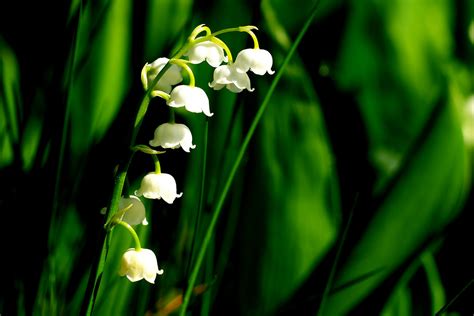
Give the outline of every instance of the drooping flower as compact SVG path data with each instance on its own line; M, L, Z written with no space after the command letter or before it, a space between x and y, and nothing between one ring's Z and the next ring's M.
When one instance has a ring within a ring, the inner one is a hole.
M157 274L160 275L165 271L159 269L156 256L152 250L142 248L138 250L134 248L129 248L123 255L121 261L119 272L119 276L126 276L131 282L135 282L144 279L150 283L154 284Z
M155 173L151 172L153 173L149 173L142 179L140 187L135 193L138 196L143 196L149 199L162 199L169 204L173 203L175 199L181 197L182 193L177 194L177 187L175 179L170 174L162 173Z
M188 152L197 146L192 144L192 135L190 130L187 126L183 124L171 123L165 123L158 126L155 130L154 135L154 139L149 141L150 146L160 146L164 148L171 148L175 149L181 147L184 151Z
M224 49L215 43L210 41L205 41L196 44L191 47L185 55L188 56L189 61L194 64L198 64L206 60L210 66L215 67L219 66L223 61L227 62L227 58L224 54Z
M272 55L266 50L262 49L248 48L250 49L245 49L239 52L235 61L235 65L236 69L240 72L247 72L250 70L258 75L263 75L266 73L272 74L275 72L270 68L272 68L273 60Z
M209 100L204 90L198 87L194 87L186 85L180 85L171 90L170 98L167 102L168 105L172 107L185 107L189 111L195 113L200 113L202 112L209 117L213 115L213 113L210 113Z
M235 66L235 64L230 65L224 65L217 67L214 71L213 77L213 81L208 85L215 90L219 90L225 87L232 92L237 93L241 92L243 89L247 89L249 91L254 91L251 87L250 79L246 72L239 72Z
M146 218L146 213L145 208L141 200L137 196L131 195L127 198L122 196L119 202L119 210L124 210L122 209L128 208L124 213L121 220L131 225L137 225L139 224L148 225Z
M170 93L172 86L177 84L181 82L183 78L181 74L181 67L173 64L163 75L157 83L153 89L154 90L159 90L168 93ZM160 57L150 64L146 63L142 69L141 76L142 83L145 90L148 90L149 86L153 81L157 75L164 67L168 63L169 59L164 57Z

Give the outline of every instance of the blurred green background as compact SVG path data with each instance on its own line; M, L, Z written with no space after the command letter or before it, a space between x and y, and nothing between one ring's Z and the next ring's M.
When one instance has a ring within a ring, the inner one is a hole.
M333 0L320 0L316 16L276 88L229 192L188 309L188 315L463 315L474 313L474 262L471 255L474 200L472 192L474 133L474 2L467 0ZM256 25L260 46L272 52L276 73L315 3L302 0L224 1L161 0L147 1L117 0L77 1L58 3L3 1L0 10L0 208L2 216L3 270L0 315L81 315L88 300L85 295L91 267L100 248L104 219L99 210L108 205L112 192L115 168L127 155L135 115L144 93L140 80L141 67L159 57L172 55L195 26L204 23L214 30L242 25ZM189 154L174 150L160 156L163 172L174 174L183 197L171 205L158 201L146 201L149 225L138 230L145 246L154 250L165 273L152 285L143 281L132 283L116 274L121 254L133 244L129 235L118 228L114 236L93 315L171 315L178 310L181 291L186 285L192 252L199 248L212 211L251 122L275 76L250 76L255 92L212 91L207 85L213 77L209 66L193 65L198 85L207 91L214 116L209 119L206 162L203 158L206 117L178 110L176 121L189 125L197 147ZM153 99L137 140L146 145L157 126L169 118L163 100ZM130 167L125 193L134 193L142 176L154 167L147 156L138 154ZM234 54L253 44L247 35L238 33L221 35ZM206 166L203 214L195 231L204 162Z

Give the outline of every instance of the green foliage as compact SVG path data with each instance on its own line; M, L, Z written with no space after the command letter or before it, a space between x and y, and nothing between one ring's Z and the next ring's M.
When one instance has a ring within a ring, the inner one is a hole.
M105 244L108 254L99 278L93 315L165 315L177 313L196 264L202 258L187 310L187 315L257 315L316 314L324 301L320 315L407 315L434 314L441 310L451 313L471 313L472 259L466 259L471 248L469 231L472 224L472 174L474 145L468 137L474 122L466 104L474 94L474 45L467 32L474 24L473 1L380 0L322 1L318 4L316 18L285 70L280 68L315 3L306 1L263 0L257 5L250 1L98 1L76 1L60 6L50 18L59 29L39 28L31 38L18 38L9 26L7 5L0 10L0 201L5 225L17 224L13 234L4 228L2 238L9 256L0 304L0 314L36 315L83 314L91 301L97 259L102 248L105 219L99 209L111 207L112 189L129 150L130 139L138 138L126 180L124 194L135 192L143 175L154 167L151 154L162 153L145 145L158 125L169 120L164 101L154 97L150 102L139 133L132 135L134 120L144 94L140 79L141 66L162 56L171 57L195 26L204 23L214 30L241 25L256 25L261 48L271 51L274 59L274 77L249 74L254 92L231 93L208 88L214 72L205 65L191 65L196 75L196 84L206 90L214 116L210 118L176 109L176 121L190 127L196 147L188 154L168 149L160 158L163 172L175 175L181 197L172 206L156 200L146 204L149 225L138 230L144 248L154 249L165 273L152 285L143 281L132 283L117 273L123 252L134 245L127 231L117 226ZM252 43L245 33L222 34L234 56ZM275 76L281 76L255 131L252 125ZM452 260L455 245L466 258ZM35 7L44 15L52 8L46 4ZM341 237L348 216L352 215L345 238ZM17 232L31 241L17 243ZM353 213L349 209L358 195Z
M77 43L76 49L71 56L73 64L69 99L68 100L71 111L71 149L77 155L85 152L105 135L123 103L131 82L130 62L131 48L131 32L130 25L132 17L131 1L124 0L120 1L103 2L102 7L98 10L90 4L81 11L77 28Z
M259 158L251 168L251 175L245 177L245 181L255 184L246 194L250 197L244 204L246 220L245 241L241 246L242 256L255 258L243 264L242 273L247 276L241 284L242 301L250 307L251 313L256 315L273 314L282 302L286 301L304 281L323 258L335 240L341 218L335 166L326 135L320 110L314 96L307 96L301 86L301 82L308 79L297 74L284 79L282 85L289 87L287 91L278 90L273 96L270 107L264 116L258 138L253 151Z
M0 36L0 66L1 76L0 97L0 129L3 130L0 141L0 167L4 167L12 163L14 155L14 145L18 146L19 138L19 115L21 114L18 97L18 85L19 73L17 61L14 54Z

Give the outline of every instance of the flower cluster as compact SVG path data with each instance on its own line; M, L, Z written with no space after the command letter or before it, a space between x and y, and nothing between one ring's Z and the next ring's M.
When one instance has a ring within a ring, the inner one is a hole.
M145 63L141 73L141 79L144 89L152 97L159 97L165 100L171 115L170 121L162 123L156 128L153 137L149 142L150 147L160 147L165 150L181 148L188 153L197 146L193 143L192 132L186 125L175 122L174 108L183 108L192 113L202 113L208 117L212 116L209 99L205 91L196 85L192 65L205 62L214 68L213 79L208 85L216 91L225 88L234 93L239 93L244 90L253 91L250 80L249 72L259 75L273 74L272 66L273 62L272 55L266 50L260 48L256 35L253 31L258 29L254 26L245 26L225 29L215 32L211 32L210 28L204 25L199 25L192 32L183 46L173 58L160 57L151 63ZM163 153L144 145L138 145L138 150L152 155L155 163L155 170L147 173L141 181L140 187L135 191L135 195L122 198L119 204L119 210L112 220L112 225L120 224L129 230L135 239L136 247L127 250L123 255L119 274L133 282L143 279L153 284L157 275L164 272L158 268L156 256L151 250L141 248L138 238L132 226L140 224L147 225L145 208L139 198L154 199L161 199L171 205L176 199L181 197L183 193L178 193L176 181L173 176L167 173L162 173L157 154ZM230 49L219 36L230 32L240 32L247 33L253 40L253 48L242 49L234 60ZM186 73L189 80L188 84L183 84L184 77Z

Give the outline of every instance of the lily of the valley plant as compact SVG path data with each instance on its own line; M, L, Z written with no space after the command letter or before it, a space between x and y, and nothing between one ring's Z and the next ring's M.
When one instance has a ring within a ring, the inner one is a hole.
M216 32L211 32L210 28L204 25L199 25L192 32L176 55L171 58L161 57L150 63L145 64L141 73L141 79L144 89L149 96L163 98L170 112L170 120L166 122L159 122L152 138L147 145L132 145L133 151L140 151L152 156L154 163L154 170L145 170L140 186L133 194L123 196L122 187L117 188L121 196L116 210L109 210L109 219L105 226L110 231L118 225L128 229L135 242L135 247L126 250L122 257L119 274L134 282L144 279L151 283L155 283L156 276L163 274L163 270L159 269L155 253L149 249L142 248L139 238L135 231L134 226L147 223L145 207L140 198L162 200L170 205L184 194L178 193L177 184L174 177L168 173L162 173L158 157L165 150L182 148L186 153L195 148L191 131L185 124L175 122L174 108L183 108L192 113L202 113L208 117L213 115L208 96L203 88L197 86L191 65L205 62L214 68L213 78L208 83L209 87L218 90L225 88L234 93L239 93L244 90L252 91L249 72L258 75L273 74L272 66L273 62L272 56L267 50L261 49L255 33L256 26L244 26L224 29ZM247 33L253 39L253 48L248 48L239 52L235 60L228 46L219 36L231 32ZM139 110L136 121L143 119L148 105L145 101ZM183 83L185 76L187 81Z

